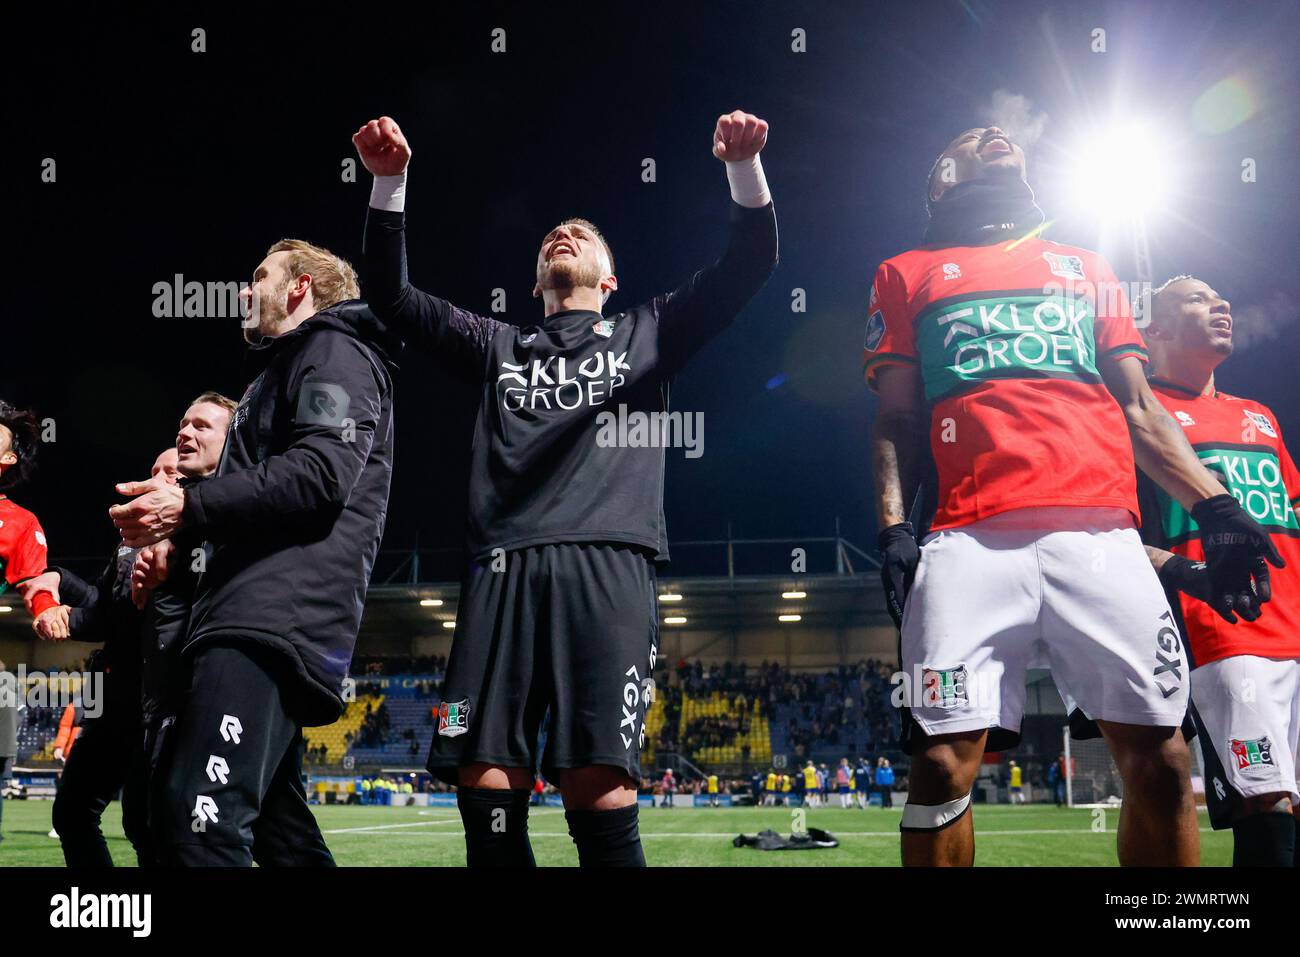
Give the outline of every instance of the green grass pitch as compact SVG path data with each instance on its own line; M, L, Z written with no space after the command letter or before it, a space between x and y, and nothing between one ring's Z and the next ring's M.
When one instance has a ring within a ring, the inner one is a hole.
M640 818L646 856L650 866L897 866L899 862L898 810L821 808L807 809L806 823L834 833L842 845L833 850L768 852L730 846L733 836L769 828L788 834L792 825L792 810L779 808L750 808L682 809L642 808ZM456 808L413 808L325 806L315 809L327 842L341 866L463 866L465 860L462 828ZM1106 830L1094 831L1094 811L1041 806L976 806L977 864L981 866L1115 866L1117 810L1107 810L1100 822ZM0 866L62 866L59 841L49 838L51 802L7 801L4 810ZM529 827L537 862L544 866L576 866L577 860L560 808L532 808ZM1201 818L1202 862L1208 866L1229 866L1232 852L1231 832L1212 832L1202 811ZM113 803L105 816L105 831L113 858L120 865L133 865L134 857L122 833L119 804Z

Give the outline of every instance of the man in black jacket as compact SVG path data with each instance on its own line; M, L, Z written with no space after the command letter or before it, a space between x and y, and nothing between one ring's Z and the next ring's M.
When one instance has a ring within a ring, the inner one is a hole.
M183 534L140 550L120 545L95 584L86 583L68 569L55 566L18 586L27 599L33 591L48 590L62 603L33 623L38 635L47 640L104 641L104 699L83 726L77 748L69 755L53 810L54 823L68 866L110 867L113 863L99 825L105 808L120 790L124 830L143 868L158 863L148 822L149 795L158 743L176 715L185 675L179 667L177 650L188 623L197 569L203 565L202 541L186 541ZM233 400L210 390L193 399L182 416L174 446L159 454L150 475L189 488L215 473L235 406Z
M182 652L192 660L189 692L166 742L152 819L165 864L251 866L254 843L279 842L275 863L329 866L334 863L307 804L301 781L302 727L331 723L342 714L344 685L386 513L392 465L392 343L358 296L353 267L328 251L294 239L272 246L245 293L251 312L243 327L266 366L245 392L236 412L216 477L187 491L146 482L118 486L134 500L109 511L128 545L146 546L182 531L201 538L212 547L200 577Z
M600 311L617 285L610 247L587 220L567 219L544 237L537 259L535 296L544 299L545 322L524 329L467 311L410 286L405 267L403 202L409 146L391 117L368 122L352 137L365 166L376 177L367 222L365 261L371 306L396 332L482 386L482 396L472 455L470 498L470 567L466 576L429 769L457 788L470 866L530 866L534 861L526 830L540 724L549 711L547 746L539 761L546 780L558 782L582 866L644 866L635 804L658 632L655 564L668 558L663 506L664 448L670 427L669 382L697 350L735 318L768 278L777 259L776 219L758 155L766 140L767 123L740 110L720 117L713 135L713 155L724 162L731 191L729 245L721 258L673 292L607 318Z
M88 583L66 568L54 566L24 584L29 591L49 590L60 603L32 624L41 639L104 642L104 649L94 657L103 672L102 694L82 725L76 748L69 752L52 812L53 826L59 837L66 864L71 867L113 867L113 861L101 829L101 818L109 803L121 792L123 829L143 867L154 859L149 835L142 740L140 645L143 615L132 600L132 576L137 550L121 544L95 582ZM177 481L177 451L172 447L159 455L150 473L154 480L171 483Z

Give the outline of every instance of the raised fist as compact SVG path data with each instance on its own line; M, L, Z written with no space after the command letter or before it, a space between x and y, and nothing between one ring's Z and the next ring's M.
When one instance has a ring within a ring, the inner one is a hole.
M713 153L716 158L728 162L747 160L757 155L764 147L768 131L768 123L751 114L737 110L719 117L713 136Z
M391 117L384 116L364 124L351 138L365 167L373 176L391 176L401 174L406 168L412 154L411 148L395 121Z

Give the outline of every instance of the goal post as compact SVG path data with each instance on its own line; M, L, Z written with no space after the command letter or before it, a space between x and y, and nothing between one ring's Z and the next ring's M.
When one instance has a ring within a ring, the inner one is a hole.
M1068 725L1062 728L1065 762L1066 804L1072 808L1115 807L1121 804L1124 796L1122 779L1104 739L1073 740ZM1191 754L1191 775L1193 788L1198 804L1204 803L1203 764L1198 740L1194 738L1187 743Z

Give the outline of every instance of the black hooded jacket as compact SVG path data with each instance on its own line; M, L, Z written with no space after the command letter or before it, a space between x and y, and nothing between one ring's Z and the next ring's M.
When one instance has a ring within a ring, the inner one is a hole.
M60 576L60 601L71 608L68 621L71 638L77 641L104 643L101 662L105 672L103 713L124 724L140 723L141 673L138 639L141 632L141 615L132 602L131 577L137 550L121 544L94 582L86 582L67 568L51 566Z
M253 642L282 653L299 686L286 699L304 725L329 724L343 712L342 687L353 654L369 580L385 522L393 460L393 365L389 355L401 345L386 333L363 302L351 300L329 307L257 351L266 366L245 392L236 411L216 475L186 493L181 530L208 543L206 566L199 576L183 652L190 653L206 642Z

